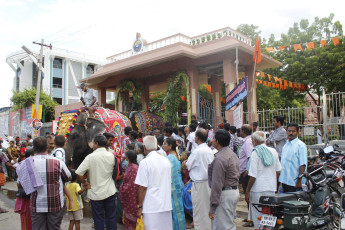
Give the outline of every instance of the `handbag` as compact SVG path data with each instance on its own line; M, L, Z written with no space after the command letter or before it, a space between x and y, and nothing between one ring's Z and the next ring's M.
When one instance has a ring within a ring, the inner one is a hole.
M142 216L139 218L137 218L136 230L144 230L143 216L142 218Z
M4 173L0 173L0 186L4 186L6 183L6 177Z

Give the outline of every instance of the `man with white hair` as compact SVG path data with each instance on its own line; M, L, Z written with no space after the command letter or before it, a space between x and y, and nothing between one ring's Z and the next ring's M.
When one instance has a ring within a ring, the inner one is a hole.
M172 230L172 212L171 189L171 165L168 159L157 153L157 139L153 136L146 136L143 140L144 149L146 156L140 163L135 182L135 184L139 185L138 206L138 217L143 216L144 228L148 230L159 229Z
M248 203L255 203L259 203L260 196L267 195L272 195L275 193L277 186L277 179L280 173L281 167L278 154L276 150L272 148L265 145L266 140L264 132L260 131L256 131L252 136L252 142L254 146L247 168L249 177L249 181L247 189L245 198ZM260 222L256 218L262 214L254 207L250 204L250 209L251 219L253 220L255 229L259 229Z

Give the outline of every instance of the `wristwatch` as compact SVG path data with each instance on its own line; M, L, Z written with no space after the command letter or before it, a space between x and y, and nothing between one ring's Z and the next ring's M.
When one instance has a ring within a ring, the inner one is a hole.
M138 205L137 204L137 208L140 209L143 207Z

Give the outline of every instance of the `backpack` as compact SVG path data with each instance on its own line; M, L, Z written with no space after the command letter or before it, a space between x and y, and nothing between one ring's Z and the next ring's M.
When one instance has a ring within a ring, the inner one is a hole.
M121 162L121 160L117 155L116 157L115 152L113 152L115 159L115 163L113 171L112 177L115 183L117 181L119 176L121 172L120 166Z

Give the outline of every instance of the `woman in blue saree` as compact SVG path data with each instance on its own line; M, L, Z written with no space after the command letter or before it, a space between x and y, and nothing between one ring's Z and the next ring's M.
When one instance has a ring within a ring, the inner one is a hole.
M168 137L164 142L163 147L164 151L168 153L167 157L170 162L172 166L172 174L171 172L172 178L171 190L172 196L172 204L173 210L172 209L173 230L186 230L185 216L183 202L183 192L184 184L182 180L181 171L181 164L178 158L176 151L177 146L175 138Z

